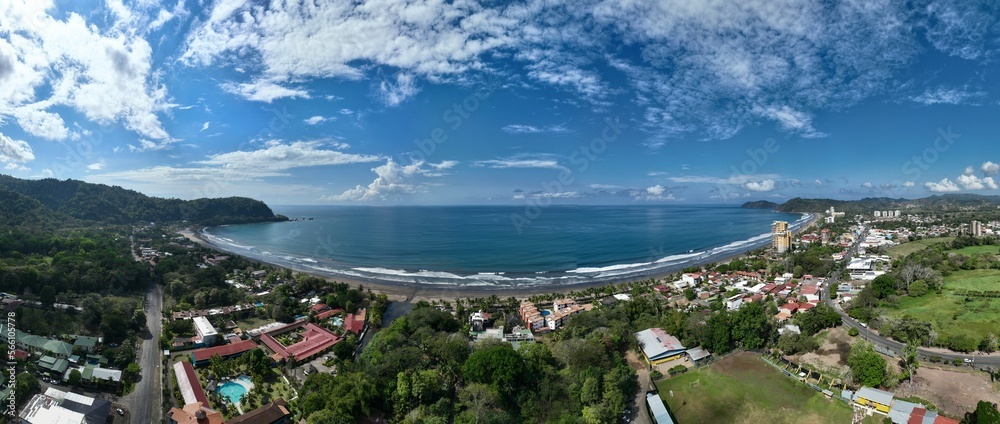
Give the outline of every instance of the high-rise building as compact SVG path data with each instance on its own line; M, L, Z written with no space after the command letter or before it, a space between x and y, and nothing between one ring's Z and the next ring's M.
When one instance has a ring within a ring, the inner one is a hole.
M877 217L881 217L881 211L874 211L874 217L879 218Z
M821 232L821 240L822 244L826 244L829 243L830 239L830 233L829 229L823 229Z
M982 235L982 223L978 221L974 220L971 225L971 235L975 237L981 237Z
M772 224L772 248L778 253L783 253L790 248L792 241L792 233L788 229L788 225L787 221L774 221Z

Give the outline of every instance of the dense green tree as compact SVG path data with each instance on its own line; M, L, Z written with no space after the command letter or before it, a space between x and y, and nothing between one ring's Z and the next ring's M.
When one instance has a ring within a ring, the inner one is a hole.
M885 383L886 373L886 362L881 355L874 351L872 345L862 341L859 341L854 344L848 357L848 364L855 382L864 386L879 387Z
M770 318L766 313L763 306L757 302L753 302L742 305L732 317L732 326L731 330L733 340L741 345L744 349L759 349L764 347L772 338L775 332L775 328L771 323Z
M78 387L82 380L82 373L76 369L71 370L69 375L68 382L71 386Z
M463 368L466 379L473 382L489 384L499 393L503 396L509 397L514 395L517 388L527 383L530 377L524 374L525 369L523 359L509 344L501 343L487 349L477 351L470 355Z
M870 285L871 285L874 295L879 299L883 299L896 294L896 278L891 274L887 273L887 274L880 275L874 279Z
M980 400L977 405L975 411L967 412L964 417L963 424L1000 424L1000 411L998 411L997 404L989 402L984 400Z

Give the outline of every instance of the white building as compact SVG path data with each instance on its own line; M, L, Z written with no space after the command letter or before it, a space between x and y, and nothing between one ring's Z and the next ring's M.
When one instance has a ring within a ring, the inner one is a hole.
M743 303L743 295L738 294L728 298L726 304L728 310L733 311L738 309Z
M199 316L194 318L193 319L196 334L200 337L205 345L212 345L218 336L217 331L207 318Z

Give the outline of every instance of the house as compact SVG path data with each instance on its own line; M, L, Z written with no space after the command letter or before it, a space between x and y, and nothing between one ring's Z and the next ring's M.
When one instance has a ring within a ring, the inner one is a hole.
M484 312L480 310L470 315L469 321L471 326L471 331L476 332L482 332L488 327L492 320L491 314Z
M343 312L343 308L334 308L318 313L315 317L317 321L321 321L330 317L334 316Z
M728 298L726 304L728 310L733 311L738 309L743 304L743 300L742 295L738 294Z
M61 377L66 371L69 365L68 359L56 358L48 355L44 355L37 362L36 366L54 377Z
M655 424L674 424L674 422L666 408L666 407L659 395L655 392L647 392L646 397L647 410L648 410L651 422Z
M270 349L275 352L275 360L291 360L297 362L306 362L340 342L342 339L330 331L311 323L307 323L302 326L304 330L301 334L301 341L286 347L277 341L273 336L289 331L287 327L260 335L260 340Z
M104 424L111 412L111 405L109 401L51 388L47 388L44 394L36 394L29 400L19 415L21 424Z
M812 284L804 284L801 288L800 292L800 296L804 296L807 301L812 302L817 302L820 300L819 295L819 286Z
M178 388L186 405L198 404L205 405L209 405L207 398L203 389L200 384L193 367L190 362L184 361L179 361L174 363L173 367L174 373Z
M868 387L861 387L854 395L852 399L855 404L871 409L884 415L888 415L894 398L894 394L889 392L884 391Z
M558 312L562 309L571 307L576 305L576 301L571 298L564 298L566 299L557 300L553 301L553 307L556 312Z
M363 331L364 331L366 323L366 309L362 309L352 314L347 314L344 321L344 327L345 331L350 331L360 336Z
M927 410L923 405L901 400L894 400L887 415L894 424L959 424L959 421L941 416L935 411Z
M203 316L197 316L192 319L194 324L196 334L201 340L202 344L209 346L215 342L218 336L218 332L210 322L208 319Z
M199 366L206 365L210 361L211 357L217 355L225 359L239 356L258 346L253 340L246 340L237 343L224 345L208 348L204 348L193 351L191 355L194 365Z
M222 414L207 407L207 403L199 403L184 404L183 408L179 408L175 407L170 409L167 414L169 424L224 424L225 420Z
M689 286L695 286L700 283L701 283L702 279L702 273L684 273L681 279Z
M687 350L676 337L668 334L661 329L657 328L652 328L635 333L635 335L642 347L642 352L649 365L655 365L679 358Z
M310 307L310 311L315 314L316 314L332 309L323 303L315 303L317 304L314 304Z
M539 330L545 327L546 325L544 317L535 305L531 302L523 301L520 306L520 316L524 325L533 331Z
M93 363L66 369L61 377L63 381L69 381L70 374L75 370L81 373L81 381L86 384L94 386L105 386L116 387L121 383L122 375L122 371L114 369L104 368Z
M85 336L76 336L73 345L73 349L80 349L87 353L93 353L96 347L99 342L99 338L95 337Z
M780 308L779 309L779 313L783 312L790 316L794 314L798 309L799 308L799 304L794 302L791 302L784 305Z
M686 353L688 357L692 363L697 364L701 361L711 356L711 353L704 349L700 347L696 347L687 350Z
M592 310L593 306L592 304L588 304L578 305L574 304L573 306L565 306L560 310L549 314L544 317L545 323L550 330L554 330L560 327L565 323L565 319L572 315L582 312Z
M226 424L283 424L291 421L291 414L289 411L287 403L282 399L278 399L259 408L234 418L226 422Z

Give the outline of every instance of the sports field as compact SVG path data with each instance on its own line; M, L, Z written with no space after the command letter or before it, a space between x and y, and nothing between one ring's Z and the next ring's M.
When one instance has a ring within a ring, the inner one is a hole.
M661 396L679 424L696 423L756 423L779 424L785 423L824 424L851 423L852 409L843 402L826 399L821 393L783 374L752 353L738 353L727 357L705 368L663 380L657 384Z

